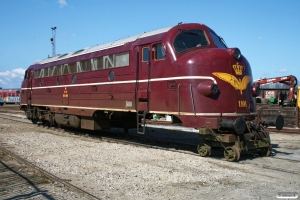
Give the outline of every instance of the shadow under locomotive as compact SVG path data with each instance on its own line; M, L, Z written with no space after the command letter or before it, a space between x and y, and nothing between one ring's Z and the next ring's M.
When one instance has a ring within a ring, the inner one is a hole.
M201 149L201 144L204 144L208 142L207 137L203 137L198 129L191 129L187 130L183 127L162 126L154 127L155 125L150 127L146 127L145 134L141 137L134 128L125 134L122 133L122 129L117 129L117 128L110 130L113 132L118 132L125 135L124 140L131 141L131 137L138 138L144 138L144 140L137 139L135 142L143 144L150 142L152 146L155 146L163 148L167 147L172 149L173 148L177 150L189 151L195 153L199 153L203 158L203 149ZM229 157L232 161L245 160L250 160L254 159L258 157L265 156L275 157L278 153L286 155L294 154L290 152L280 151L281 147L277 144L271 144L269 133L265 131L263 136L257 134L263 134L261 133L253 134L252 137L261 137L260 140L254 140L261 143L261 139L267 138L265 144L251 143L250 145L246 143L252 140L244 138L250 136L244 135L237 136L240 144L236 143L236 138L234 142L224 143L224 140L219 142L218 135L214 138L210 140L210 144L213 141L219 143L211 145L209 156L221 159L225 157L226 160L229 160L226 157L230 153L227 147L233 145L240 145L245 151L240 153L246 154L241 158L236 158L235 155L229 155ZM256 128L260 131L264 128L260 124L260 126ZM284 120L280 116L278 120ZM257 148L264 145L267 147Z
M199 129L182 127L180 128L160 126L156 127L146 124L139 129L146 128L142 137L137 128L128 129L126 126L117 127L116 126L110 127L110 131L107 129L98 130L78 129L81 125L76 126L72 126L71 122L75 124L75 120L70 121L71 118L63 118L61 123L55 123L60 120L57 116L51 125L50 120L43 120L41 124L48 125L60 126L66 130L71 130L72 133L81 135L87 133L95 137L99 137L103 136L125 141L129 142L133 140L136 144L138 142L145 145L151 144L152 146L156 146L164 148L173 148L179 150L187 150L193 152L198 152L200 156L204 157L209 156L220 157L224 156L227 161L239 161L241 154L257 153L262 156L269 156L272 150L271 139L268 132L265 130L265 126L270 125L275 125L279 129L283 128L284 121L283 117L280 115L275 118L265 119L259 122L247 121L243 117L239 117L234 121L232 120L222 119L218 121L219 125L219 129L215 130L205 127ZM41 123L36 121L35 121L35 123Z

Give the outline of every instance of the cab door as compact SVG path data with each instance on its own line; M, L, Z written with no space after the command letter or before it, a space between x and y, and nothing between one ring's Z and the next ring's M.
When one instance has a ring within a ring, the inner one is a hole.
M25 72L24 79L22 85L21 99L21 103L24 104L31 105L32 91L32 84L33 74L33 70L28 70Z
M137 59L137 96L137 111L145 111L149 112L149 108L150 88L150 79L151 59L151 50L150 52L151 47L150 44L148 44L137 47L137 55L136 53Z

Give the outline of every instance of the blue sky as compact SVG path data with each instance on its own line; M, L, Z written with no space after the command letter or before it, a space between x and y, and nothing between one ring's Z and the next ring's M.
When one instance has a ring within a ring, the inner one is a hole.
M0 5L0 88L20 88L24 72L32 63L52 55L52 45L50 41L52 34L51 27L56 27L56 53L61 54L134 35L141 33L175 25L180 22L187 23L203 23L213 29L218 35L222 36L229 47L238 47L250 63L254 79L291 75L295 76L300 80L300 47L300 0L208 0L163 0L89 0L85 1L81 0L1 0Z

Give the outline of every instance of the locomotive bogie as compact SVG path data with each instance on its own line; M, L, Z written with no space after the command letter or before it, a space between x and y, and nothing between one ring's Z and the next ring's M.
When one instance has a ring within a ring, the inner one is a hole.
M127 130L130 128L137 128L136 121L136 117L135 113L129 112L102 111L93 111L92 117L89 116L89 114L83 115L83 111L77 115L70 114L66 114L66 110L51 110L46 108L40 107L29 107L25 109L25 113L28 119L32 121L35 124L39 122L45 125L56 125L64 127L78 128L90 130L107 130L113 127L123 128ZM70 113L74 113L72 110Z
M236 135L238 134L229 133L223 134L225 133L218 133L220 134L210 135L206 135L200 134L200 136L201 140L208 143L213 147L218 147L237 146L242 152L256 151L260 149L268 148L270 144L270 140L269 138L264 136L259 139L253 139L250 133L245 134L242 136ZM247 146L244 146L246 142Z
M240 158L240 154L245 153L257 153L261 155L268 156L271 150L271 142L270 138L269 133L265 132L263 128L259 132L252 130L251 134L250 132L241 134L227 132L219 133L214 132L212 129L204 128L200 128L199 131L200 140L201 140L200 146L198 146L198 152L200 156L210 156L212 148L224 148L224 156L226 160L231 161L238 161ZM209 154L206 154L203 145L204 143L206 145L210 152Z

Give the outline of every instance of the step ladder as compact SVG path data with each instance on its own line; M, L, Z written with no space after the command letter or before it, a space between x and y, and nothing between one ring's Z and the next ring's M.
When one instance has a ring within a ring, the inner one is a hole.
M146 117L147 111L143 111L143 113L139 113L139 111L137 111L137 118L136 116L137 120L137 133L140 134L145 134L145 130L146 126L145 125L146 121ZM139 126L142 126L143 130L142 128L142 132L138 130L140 129ZM141 122L139 122L139 118L142 117ZM143 122L142 120L143 118Z

